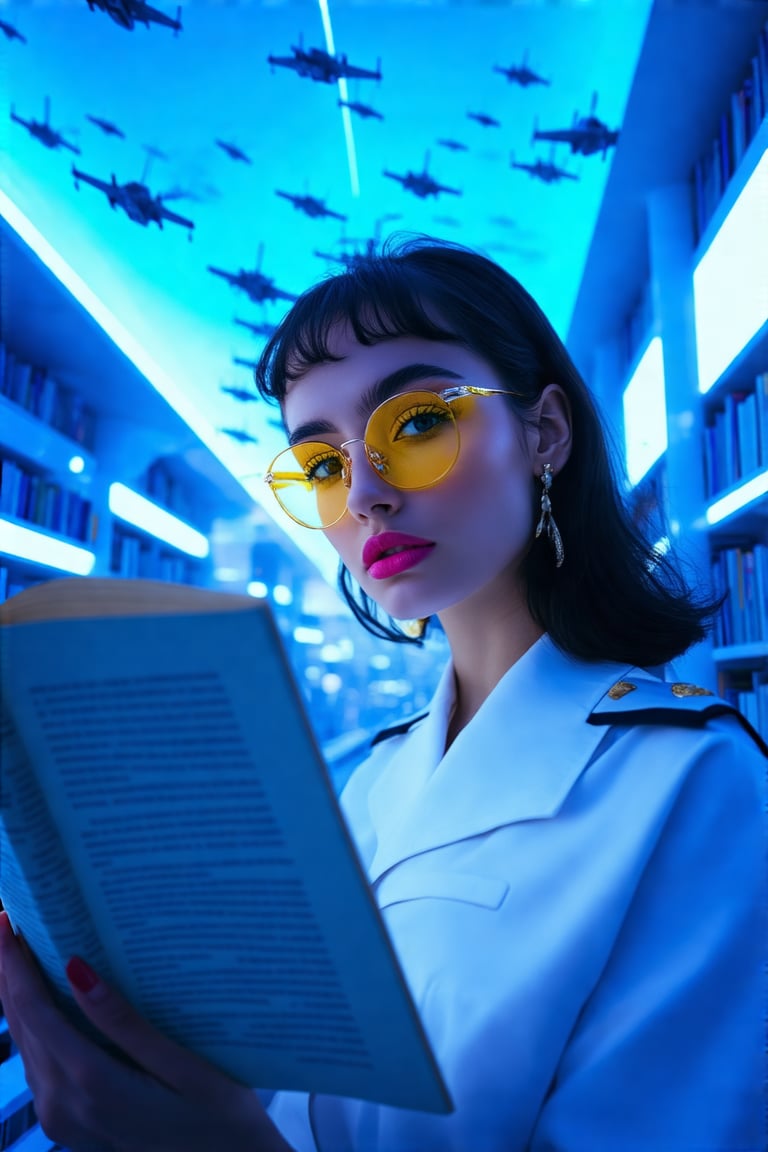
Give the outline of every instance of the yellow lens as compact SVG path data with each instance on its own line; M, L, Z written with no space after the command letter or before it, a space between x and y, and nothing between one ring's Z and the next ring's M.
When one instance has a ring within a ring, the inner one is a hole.
M298 523L311 528L329 527L341 518L346 508L346 488L344 482L345 459L342 453L328 444L317 442L308 442L296 445L280 453L273 461L268 474L270 487L284 511Z
M365 438L368 458L375 471L394 487L405 489L421 489L435 484L449 472L455 463L459 449L459 435L451 405L431 391L419 391L393 397L374 411L368 423Z

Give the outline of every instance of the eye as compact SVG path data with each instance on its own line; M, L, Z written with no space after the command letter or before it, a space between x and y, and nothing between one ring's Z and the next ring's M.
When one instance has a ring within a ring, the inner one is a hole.
M303 465L305 478L309 483L318 484L331 482L341 478L343 474L343 460L337 452L329 450L325 453L316 455L307 460Z
M426 437L434 433L445 424L451 421L452 417L449 410L441 406L425 404L417 404L408 408L398 415L393 424L391 435L391 440L416 437Z

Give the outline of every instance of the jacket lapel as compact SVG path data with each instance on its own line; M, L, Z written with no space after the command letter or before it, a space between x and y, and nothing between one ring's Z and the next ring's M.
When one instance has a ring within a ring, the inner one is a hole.
M627 675L630 667L612 663L591 664L568 657L545 635L507 672L470 723L442 755L454 699L453 667L447 667L426 718L406 737L370 790L368 806L375 847L369 875L373 882L402 859L515 822L554 816L607 733L586 722L591 710L615 681Z

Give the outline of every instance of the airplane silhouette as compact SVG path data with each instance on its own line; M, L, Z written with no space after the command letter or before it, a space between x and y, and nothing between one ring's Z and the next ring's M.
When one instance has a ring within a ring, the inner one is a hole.
M505 75L509 82L515 82L522 87L526 87L532 84L537 84L549 86L550 81L540 76L531 70L527 64L527 52L519 66L514 65L507 68L495 65L493 71Z
M467 145L456 140L447 138L442 138L437 140L437 144L446 148L452 151L467 151L469 150Z
M352 102L340 99L338 102L338 107L346 107L350 110L356 113L363 118L375 118L380 120L384 120L384 116L379 112L370 106L359 102Z
M172 28L176 34L182 29L181 18L181 6L177 10L177 15L175 19L169 16L141 0L86 0L89 8L92 12L98 9L106 13L115 22L126 30L133 30L137 22L142 23L149 29L150 22Z
M113 135L125 139L125 134L113 123L107 120L88 114L86 114L86 118L101 129L106 135Z
M424 199L431 195L436 197L442 192L454 195L461 196L461 191L438 183L428 172L429 153L425 158L424 169L420 174L409 170L405 176L384 170L382 174L397 181L402 184L404 189L412 192L418 197Z
M593 92L589 115L582 118L575 114L572 127L568 129L540 131L535 127L532 140L546 140L569 143L572 153L579 153L585 156L599 152L603 153L603 160L605 160L608 147L615 146L619 136L619 130L610 130L595 114L597 99L597 92Z
M225 393L231 395L240 402L256 401L260 400L260 394L248 390L229 386L220 386L220 390Z
M327 253L315 250L313 254L317 257L333 263L340 263L348 270L354 267L358 263L376 255L381 241L382 226L386 223L401 218L401 213L386 213L375 221L373 235L362 239L358 239L342 235L338 241L339 245L354 245L354 250L350 252L343 252L336 254Z
M272 335L276 329L276 325L266 322L260 323L256 323L235 317L233 322L252 331L255 335L268 337Z
M66 148L76 154L80 155L80 149L73 144L67 141L61 133L50 126L49 119L50 102L46 95L45 100L45 112L43 121L37 121L33 119L28 121L17 115L12 104L9 118L27 129L31 136L47 147L52 149L62 147Z
M80 171L73 166L72 173L75 180L75 188L82 181L105 193L112 208L121 208L131 220L143 226L155 221L162 231L164 220L188 228L191 239L191 232L195 227L194 222L167 209L162 201L170 198L170 194L153 196L146 184L141 181L132 181L119 185L113 173L110 181L105 181Z
M217 431L221 432L242 443L250 443L257 444L259 440L244 430L224 427L220 427Z
M332 217L346 222L347 216L326 208L324 201L310 195L295 195L276 189L276 195L293 202L295 208L311 218Z
M18 39L21 43L27 43L26 38L12 25L4 20L0 20L0 29L5 35L8 40Z
M534 163L530 164L515 161L513 152L510 156L510 167L527 171L533 177L547 183L558 182L563 179L578 181L579 177L554 163L554 145L550 161L543 161L538 157Z
M294 71L301 77L309 78L316 82L333 83L342 78L369 79L381 80L380 60L375 71L365 69L349 64L346 55L341 53L333 55L326 51L316 48L304 49L300 42L299 46L291 45L292 57L268 55L267 62L273 67L283 67Z
M232 357L233 364L255 370L258 362L250 359L239 357Z
M487 114L483 113L468 112L467 117L476 121L486 127L494 126L501 127L501 122Z
M297 296L286 292L276 287L273 279L261 272L261 261L263 254L263 245L260 245L256 268L252 270L241 269L237 272L231 272L212 266L207 266L208 271L224 279L233 287L238 288L247 294L251 300L257 303L280 300L295 301Z
M240 148L233 144L216 138L215 144L228 154L233 160L245 162L248 165L252 165L252 161Z

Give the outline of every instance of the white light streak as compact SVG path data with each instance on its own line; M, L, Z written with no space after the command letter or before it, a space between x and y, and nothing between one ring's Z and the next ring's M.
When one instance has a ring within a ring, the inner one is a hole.
M740 510L753 501L765 495L768 491L768 469L716 501L706 509L706 519L708 524L713 525Z
M350 111L348 107L342 105L341 110L347 153L351 189L353 197L359 197L360 189L355 144ZM327 50L331 55L335 55L335 49L329 9L327 0L318 0L325 37ZM346 103L349 99L346 77L339 77L338 82L339 98Z
M111 483L109 490L109 508L113 515L129 523L180 550L194 557L202 559L209 555L209 540L201 533L177 517L121 483Z
M67 542L38 531L4 519L0 519L0 552L36 563L55 568L78 575L89 575L95 565L95 557L94 553L82 547Z

